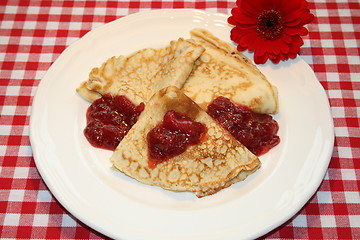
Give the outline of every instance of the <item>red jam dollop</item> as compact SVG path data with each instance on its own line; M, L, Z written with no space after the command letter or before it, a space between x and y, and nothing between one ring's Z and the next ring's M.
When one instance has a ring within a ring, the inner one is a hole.
M199 122L194 121L184 114L171 110L164 115L163 121L149 132L147 136L149 153L149 166L152 167L156 166L156 164L169 159L178 155L184 152L189 146L197 144L202 140L205 135L206 131L206 126Z
M266 114L255 113L245 106L235 104L225 97L218 97L213 102L208 105L207 112L215 120L253 153L258 156L263 155L280 142L280 138L276 135L278 131L279 127L276 121L270 115Z
M124 96L117 96L113 97L107 94L102 96L102 98L98 99L91 104L87 111L86 118L87 116L87 125L84 130L84 134L89 142L95 147L111 150L115 150L120 142L130 129L136 122L140 114L144 109L144 103L142 103L137 106L132 103L129 99Z

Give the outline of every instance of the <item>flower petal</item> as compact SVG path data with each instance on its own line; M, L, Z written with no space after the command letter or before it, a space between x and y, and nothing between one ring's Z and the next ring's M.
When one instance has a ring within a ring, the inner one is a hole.
M230 32L230 39L233 41L237 43L239 42L242 35L241 34L240 29L239 29L236 27L234 27Z
M280 62L280 56L278 55L272 55L274 56L269 56L270 60L274 63L276 63L276 64Z
M295 28L285 28L284 31L285 34L293 36L296 35L298 35L299 31L299 29Z
M286 27L295 27L301 24L302 24L302 20L301 18L297 18L291 21L286 22Z
M242 0L241 2L241 6L237 5L242 9L243 9L244 13L250 14L248 15L251 16L257 17L260 12L264 9L264 1L262 0Z
M288 35L286 34L282 34L281 38L285 43L290 44L292 42L292 38Z
M282 2L281 5L282 14L284 14L284 16L289 14L293 14L293 12L301 7L301 1L303 0L286 0Z
M267 49L267 45L265 44L266 40L264 38L258 37L257 38L250 42L248 47L249 51L254 51L261 46L266 47L266 51Z
M248 46L249 44L250 43L254 41L257 37L257 35L256 31L250 31L252 32L248 31L250 32L244 36L240 39L239 44L242 46L246 46L244 45Z
M264 64L268 59L268 55L266 52L264 55L260 56L256 54L256 51L254 54L254 62L257 64Z
M256 24L257 22L257 18L253 17L249 17L249 16L243 13L242 12L239 16L240 19L241 17L241 21L237 20L239 23L252 24Z
M295 45L299 46L299 47L303 45L304 43L301 37L297 35L293 37L292 40L293 45Z
M292 52L288 54L288 57L293 59L296 58L298 52Z
M307 28L303 27L299 30L299 35L302 36L304 36L308 34L308 32Z
M307 12L303 14L302 17L303 24L307 24L313 21L315 17L313 14L312 15L308 9L304 10Z
M231 12L232 16L231 15L228 19L228 22L233 25L244 24L256 24L257 20L257 18L244 13L241 9L237 8L233 8Z
M243 47L239 45L237 47L238 52L239 51L244 51L248 48L247 47Z
M283 20L285 20L283 21L287 23L290 22L295 21L295 20L300 18L301 20L301 12L303 11L297 10L292 12L290 13L292 14L289 14L285 15Z
M261 56L263 56L266 52L267 54L267 45L265 44L259 44L256 49L255 51L256 55Z
M289 48L287 44L283 41L281 40L283 39L278 39L272 43L274 47L272 52L275 54L279 55L282 51L282 53L287 53L289 50Z
M236 25L236 22L233 16L230 16L227 20L229 24L234 25Z
M288 44L284 44L280 50L280 54L288 54L290 50L290 48Z
M237 28L245 30L249 30L252 29L253 31L257 31L256 29L256 25L254 24L241 24L243 23L239 24L239 22L236 26Z

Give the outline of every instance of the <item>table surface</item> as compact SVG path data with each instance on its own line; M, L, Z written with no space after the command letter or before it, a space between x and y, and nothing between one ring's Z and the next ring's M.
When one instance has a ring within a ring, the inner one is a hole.
M90 228L75 218L61 206L49 191L38 172L33 158L29 138L29 124L32 101L39 83L47 70L65 48L95 27L133 13L164 8L193 8L228 14L235 5L235 1L211 1L207 0L197 1L160 1L20 1L2 1L0 3L0 232L0 239L102 239L107 237ZM284 224L261 238L270 239L360 239L360 120L360 8L358 0L310 0L309 5L310 10L317 18L308 25L309 35L303 38L305 43L301 50L300 54L311 67L328 95L335 127L335 144L329 168L318 190L298 213Z

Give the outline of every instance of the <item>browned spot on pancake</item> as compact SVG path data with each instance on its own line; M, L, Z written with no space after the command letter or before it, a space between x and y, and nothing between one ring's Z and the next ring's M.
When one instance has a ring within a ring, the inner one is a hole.
M251 107L256 111L257 109L258 111L257 106L259 106L263 105L263 98L261 97L256 97L258 98L253 98L249 105Z
M244 82L240 83L236 86L234 86L235 89L234 90L238 89L237 88L242 90L245 91L249 88L253 86L253 83L251 82Z

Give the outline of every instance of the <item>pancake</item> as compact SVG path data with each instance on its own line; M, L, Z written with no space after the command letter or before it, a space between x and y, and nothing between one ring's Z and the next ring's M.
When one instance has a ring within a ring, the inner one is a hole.
M197 28L190 32L194 43L204 47L205 51L196 62L193 71L185 83L183 89L184 93L188 96L204 109L213 100L219 96L228 98L235 103L245 105L255 112L261 113L274 114L278 112L278 99L276 87L272 85L253 63L249 59L239 52L231 45L219 39L206 30Z
M144 184L159 186L165 189L176 191L184 191L193 192L198 197L204 197L215 193L231 185L236 182L244 180L247 176L256 171L261 165L260 160L218 124L200 107L175 86L171 86L161 90L154 95L146 105L138 120L121 142L116 149L110 159L115 169L120 171ZM207 130L201 142L197 144L189 146L184 152L167 160L163 161L152 167L149 164L149 151L147 139L147 134L162 121L165 113L170 110L185 114L194 121L199 122L205 125Z
M161 89L168 86L173 85L181 88L191 72L193 68L194 63L205 49L193 42L180 38L176 41L171 41L169 45L163 48L158 49L148 48L140 50L127 57L123 56L113 57L109 59L99 67L93 68L87 81L83 82L77 90L80 96L89 101L92 102L99 98L105 94L109 94L113 96L120 95L124 95L130 99L136 106L142 102L147 102L151 96Z

